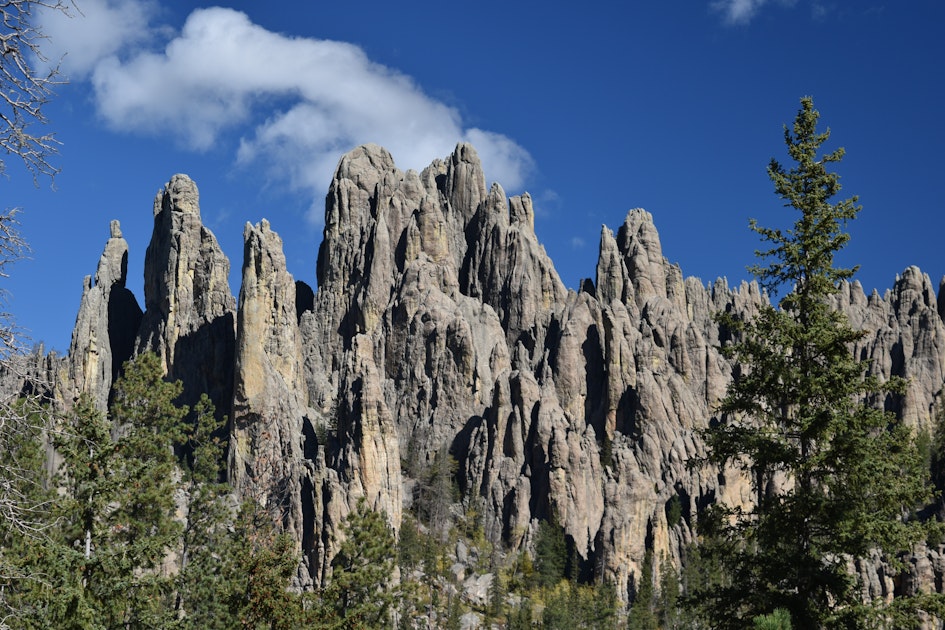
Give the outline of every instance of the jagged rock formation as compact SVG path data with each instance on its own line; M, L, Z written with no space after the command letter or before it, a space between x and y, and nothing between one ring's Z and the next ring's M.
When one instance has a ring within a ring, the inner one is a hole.
M945 312L945 279L938 289L938 298L929 276L913 266L908 268L895 279L894 286L881 297L875 292L867 297L858 282L846 285L836 301L837 307L846 313L853 326L866 332L866 336L858 343L855 352L860 359L869 362L872 372L884 380L896 375L907 380L907 388L905 394L887 402L887 408L898 413L907 423L921 430L932 431L936 414L941 412L941 395L945 380L945 328L942 323Z
M110 222L110 236L98 265L93 286L91 277L85 277L83 293L69 351L69 376L74 388L73 396L84 393L89 395L99 409L104 409L107 405L110 388L120 369L121 364L131 356L136 333L142 317L142 312L133 294L126 288L128 253L128 244L122 237L118 220Z
M304 440L303 425L307 420L301 357L301 345L296 308L296 284L286 269L281 239L271 230L268 222L264 220L256 226L246 225L244 232L244 261L237 324L233 418L230 432L229 467L231 483L240 495L253 498L263 505L284 511L287 529L297 535L301 530L301 502L288 498L301 496L301 476L298 468L302 459Z
M195 183L185 175L175 175L155 198L153 207L154 227L146 254L144 276L145 310L135 345L136 354L148 350L158 353L171 379L180 379L184 384L186 402L193 402L202 393L207 393L220 411L228 411L232 396L235 337L235 302L228 283L229 263L211 231L202 225L199 207L199 194Z
M123 294L125 246L115 224L94 285L87 281L68 363L71 386L105 401L117 360L150 348L161 354L170 377L183 379L188 397L206 391L230 418L229 477L240 495L273 507L284 527L295 535L305 558L298 585L321 582L329 574L340 522L362 496L398 529L414 476L446 448L456 458L463 501L480 503L488 535L514 550L531 544L538 519L554 517L563 526L586 570L611 578L623 599L633 598L646 548L679 564L683 547L693 539L698 510L714 500L749 501L749 486L735 474L687 468L686 462L705 453L697 431L708 423L731 378L732 367L718 350L730 337L712 316L722 310L749 318L767 299L753 282L730 288L724 279L705 286L665 260L651 214L632 209L616 234L604 226L595 278L574 291L566 289L535 234L533 200L526 194L508 199L498 183L487 189L476 151L467 144L420 172L399 170L387 150L368 144L343 156L327 195L324 238L317 255L317 292L294 280L286 268L281 241L266 221L245 227L242 287L237 308L225 280L229 264L209 230L201 225L196 187L187 176L176 175L154 201L155 229L146 257L145 311L131 346L126 331L116 332L112 304L132 323L134 309ZM945 299L917 269L909 268L885 296L865 296L858 284L846 285L836 302L866 334L855 349L877 375L909 378L909 392L885 403L918 428L930 428L945 377ZM940 578L945 565L935 549L916 559L916 583ZM897 587L876 577L872 593L883 596ZM679 504L682 518L672 518L669 506Z

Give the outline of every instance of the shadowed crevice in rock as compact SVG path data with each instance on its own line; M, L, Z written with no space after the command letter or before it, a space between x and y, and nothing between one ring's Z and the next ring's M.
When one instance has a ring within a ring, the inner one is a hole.
M297 318L301 319L303 312L312 311L314 307L314 292L309 285L302 281L296 281L296 310Z
M701 282L664 258L653 215L634 208L615 232L603 225L594 281L583 281L578 292L566 289L534 232L535 212L530 194L508 198L498 183L487 187L475 148L464 144L420 172L400 171L388 151L372 144L358 147L341 158L326 197L325 225L317 256L317 292L288 274L280 238L265 219L244 229L243 273L238 307L225 280L230 266L213 236L201 223L196 185L186 176L174 176L154 200L155 227L146 257L144 314L124 287L127 248L115 223L94 281L87 278L62 390L106 397L121 360L148 349L159 352L171 378L182 378L188 399L208 390L221 412L230 413L229 473L239 497L279 506L279 524L295 538L304 561L296 587L321 584L338 549L338 526L362 496L398 529L410 486L445 446L457 459L456 481L466 504L477 506L487 535L512 553L533 546L538 520L553 517L563 526L581 576L610 579L624 597L633 592L647 550L680 568L703 511L716 500L742 505L753 499L748 481L734 470L692 469L686 463L706 454L701 437L738 369L719 350L735 336L714 318L720 311L747 320L768 302L756 283ZM904 394L880 402L918 429L933 428L945 379L945 298L917 268L908 268L885 294L865 295L859 283L842 284L834 303L864 335L852 350L880 380L901 375L909 384ZM868 596L885 597L893 584L877 573Z
M219 415L230 414L233 397L234 359L235 344L234 323L234 314L228 313L203 324L195 330L179 337L176 341L174 352L174 361L169 368L168 377L172 380L181 380L184 385L182 400L191 405L199 399L201 394L206 393L214 404Z
M219 415L228 414L232 404L235 346L235 301L228 285L229 263L212 232L202 224L197 186L188 176L177 174L156 195L153 206L154 226L145 259L145 310L138 331L134 353L153 351L160 357L169 378L182 381L184 386L183 402L192 406L202 393L208 393Z
M133 293L125 287L114 287L111 292L108 302L108 333L112 363L113 382L121 376L122 367L125 362L132 358L136 336L143 314Z

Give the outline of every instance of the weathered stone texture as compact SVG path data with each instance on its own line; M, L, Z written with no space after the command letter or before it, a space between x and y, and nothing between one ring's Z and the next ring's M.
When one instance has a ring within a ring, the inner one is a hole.
M303 445L303 422L307 415L306 395L296 305L296 283L286 269L281 239L271 228L267 220L253 226L247 224L244 230L244 260L237 323L234 394L230 433L229 463L230 479L237 492L281 514L286 528L300 539L303 526L301 496Z
M131 357L135 335L143 314L133 294L126 288L128 256L128 246L122 235L118 221L111 221L110 235L98 265L93 284L91 276L85 278L82 297L69 349L69 377L73 397L83 394L89 395L96 407L103 411L107 408L110 389L120 370L122 363Z
M229 263L211 231L202 225L197 186L188 176L178 174L156 195L153 206L154 226L145 259L144 280L145 310L136 341L136 352L153 351L160 357L169 377L184 381L186 402L192 402L206 392L221 412L228 412L232 397L235 333L235 302L228 283Z
M145 312L137 337L137 351L152 349L161 354L171 378L182 378L190 395L209 390L218 406L230 413L230 476L240 494L279 508L283 526L297 537L305 558L298 585L321 582L329 573L340 523L362 496L398 529L417 477L445 447L458 462L457 481L467 504L477 503L489 535L514 550L532 544L537 520L554 517L564 528L583 562L617 583L621 598L631 598L647 548L678 565L685 546L693 540L699 510L713 501L749 502L749 484L735 472L690 468L686 462L706 454L699 432L712 420L733 371L720 349L733 335L714 319L720 310L748 319L768 300L755 283L700 282L665 259L651 213L632 209L616 233L603 226L595 281L585 281L578 292L567 290L535 234L533 201L527 193L508 199L498 183L487 189L476 150L463 143L450 155L420 172L399 170L387 150L369 144L343 156L327 194L324 236L317 257L317 292L289 275L280 240L266 221L246 226L242 286L237 310L226 280L229 263L200 219L196 186L185 176L174 176L154 202L155 229L146 257ZM919 430L931 428L945 381L945 298L918 269L908 268L885 295L865 295L858 283L844 285L835 302L865 334L854 350L876 376L908 378L908 392L885 403ZM124 242L113 232L93 284L87 280L69 363L74 387L104 401L114 375L113 358L131 351L118 349L111 306L124 283ZM913 589L941 577L945 563L937 549L915 555ZM868 562L870 593L883 597L894 587ZM681 519L670 523L668 506L679 502Z

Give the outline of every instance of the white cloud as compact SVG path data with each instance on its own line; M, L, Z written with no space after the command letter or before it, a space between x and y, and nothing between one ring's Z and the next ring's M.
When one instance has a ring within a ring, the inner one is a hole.
M723 18L726 23L730 25L739 25L748 24L755 16L758 11L765 5L769 3L769 0L714 0L709 4L712 9L723 14ZM798 0L776 0L777 4L788 7L794 6Z
M131 44L138 43L150 38L149 20L155 11L152 4L138 0L81 0L77 9L70 7L68 13L47 9L39 12L40 28L49 38L43 45L44 53L50 62L55 64L61 61L60 69L70 80L84 79L99 61L122 50Z
M711 3L712 8L722 13L727 24L746 24L751 21L758 9L765 4L767 0L717 0Z
M359 144L373 142L388 148L401 168L421 169L435 158L447 155L460 140L475 144L487 175L511 191L520 190L533 163L527 151L506 136L481 129L465 129L458 111L428 96L410 77L371 61L359 47L342 42L288 36L271 32L251 22L246 14L222 7L193 10L180 32L173 35L163 50L123 56L117 44L92 50L81 62L90 69L99 111L109 125L119 131L170 134L186 147L203 151L213 146L225 130L242 135L236 160L244 166L263 165L268 173L310 193L319 205L341 154ZM132 0L110 0L113 11L105 12L114 23L124 24L119 15L131 15ZM261 123L257 115L269 107L274 112ZM85 37L68 42L70 49Z
M464 139L474 145L483 163L487 179L499 180L506 189L515 191L523 187L527 176L533 167L533 160L526 150L512 140L503 135L475 128L471 128L465 132Z

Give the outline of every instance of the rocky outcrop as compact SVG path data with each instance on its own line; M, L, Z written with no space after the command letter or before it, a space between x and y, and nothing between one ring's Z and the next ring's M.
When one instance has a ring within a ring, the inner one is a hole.
M705 454L699 431L712 421L733 369L720 350L733 334L714 319L718 311L749 318L768 300L755 283L700 282L664 258L652 214L632 209L616 233L603 226L596 275L575 291L566 289L534 232L535 212L529 194L508 198L498 184L487 187L475 149L463 144L421 172L399 170L387 150L368 144L342 157L327 195L324 237L317 255L317 292L294 280L286 268L281 241L266 221L246 226L242 282L238 310L226 283L228 264L211 233L201 225L195 185L185 176L174 176L154 202L155 229L146 259L145 311L134 348L160 353L171 378L182 378L189 397L208 390L219 408L231 412L229 472L237 493L271 508L284 529L296 537L304 557L297 586L321 582L329 575L340 523L361 498L384 512L395 531L420 479L439 453L448 452L457 460L456 480L465 506L475 506L489 536L512 551L531 546L538 520L553 518L562 525L584 571L612 579L623 599L633 598L646 550L679 566L702 508L714 501L749 502L749 485L735 472L690 468L686 463ZM884 403L919 429L931 428L945 379L945 299L917 269L909 268L885 296L866 296L857 283L844 286L835 303L864 334L854 350L879 378L905 377L908 391ZM126 250L116 237L110 240L94 285L88 280L69 363L77 389L106 397L118 352L108 312L124 276L116 262ZM938 551L930 550L914 562L919 583L942 572ZM870 578L879 597L895 589L877 574Z
M126 288L128 255L128 244L122 237L119 221L111 221L109 238L99 262L93 283L91 276L85 277L83 292L69 351L69 380L72 391L70 399L81 394L88 394L97 408L104 411L107 407L111 386L119 374L121 365L132 356L135 337L142 317L142 312L133 294Z
M251 499L278 515L287 530L300 540L303 527L302 507L300 501L307 404L296 304L296 283L286 269L281 239L271 228L267 220L253 226L247 224L244 231L244 260L237 323L234 393L230 434L229 463L230 480L239 495Z
M170 378L184 382L184 399L190 404L206 392L221 413L228 412L232 397L235 336L235 302L228 283L229 263L211 231L202 225L197 186L187 175L174 176L157 195L153 205L154 227L145 258L144 281L145 312L137 335L136 352L152 351L158 354Z
M844 311L853 326L865 333L853 352L862 360L868 362L871 372L884 381L895 375L906 380L905 392L886 401L886 408L895 412L908 424L920 431L934 432L934 420L943 411L941 398L945 379L945 326L942 319L945 292L937 291L928 275L913 266L908 268L895 279L894 286L881 297L875 292L867 298L858 282L844 285L843 290L836 298L836 306Z

